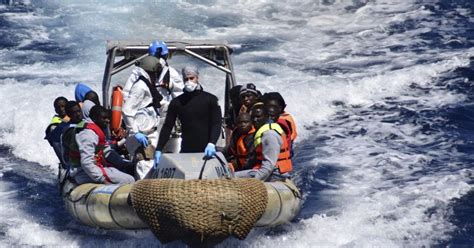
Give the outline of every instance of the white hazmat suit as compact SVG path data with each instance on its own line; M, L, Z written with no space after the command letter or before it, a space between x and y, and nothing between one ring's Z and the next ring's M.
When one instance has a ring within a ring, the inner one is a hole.
M135 155L135 152L141 145L134 136L138 132L142 133L147 136L150 145L157 146L158 134L159 117L152 105L153 97L147 85L143 80L138 80L141 75L150 81L150 78L147 72L140 67L136 67L132 74L127 81L123 89L123 96L124 100L122 108L123 118L128 134L126 142L126 147L132 159ZM144 179L150 171L153 165L153 160L150 161L142 160L137 163L136 175L137 179Z
M155 84L159 93L164 97L160 102L161 106L158 111L159 116L151 104L152 102L152 95L146 83L138 78L143 75L146 79L151 80L148 74L144 69L137 67L133 70L123 89L123 95L124 101L122 109L124 122L126 126L128 133L126 144L127 149L131 157L133 158L137 149L141 144L135 139L134 135L139 132L146 135L151 145L156 148L159 134L162 124L165 118L169 103L174 98L182 94L184 86L180 74L173 68L167 65L164 59L160 58L160 63L163 69ZM149 161L142 160L137 163L137 179L144 179L150 171L153 165L153 160ZM169 73L169 83L166 87L164 80L168 71Z

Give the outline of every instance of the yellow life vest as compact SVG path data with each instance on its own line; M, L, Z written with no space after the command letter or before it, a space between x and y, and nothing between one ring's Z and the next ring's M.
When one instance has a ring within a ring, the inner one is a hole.
M263 133L269 130L274 130L280 135L282 135L284 132L280 125L275 123L271 123L269 124L265 124L259 128L255 135L254 139L254 143L255 147L256 147L261 144L261 141Z
M51 120L50 125L57 124L61 123L62 122L62 118L58 117L60 116L55 115Z
M281 138L283 143L280 149L277 162L276 161L276 166L280 173L286 173L292 171L292 164L290 152L290 145L287 138L285 133L279 124L275 123L266 124L259 128L255 135L254 144L256 148L257 160L261 161L254 167L254 169L259 169L261 166L261 162L263 160L262 147L261 138L262 140L263 133L269 130L274 130L279 134Z

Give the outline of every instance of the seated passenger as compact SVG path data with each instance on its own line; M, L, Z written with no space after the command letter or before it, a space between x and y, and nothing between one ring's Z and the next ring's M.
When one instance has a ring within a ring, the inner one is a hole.
M50 124L48 126L45 131L45 138L53 148L56 155L62 163L61 152L60 137L62 129L61 123L66 123L69 121L69 117L66 114L65 110L67 99L61 96L56 98L53 103L56 114L51 120ZM61 128L55 131L54 130L61 125Z
M80 102L81 108L84 101L89 100L96 104L96 105L100 105L98 94L94 91L88 86L82 83L80 83L76 85L75 90L75 99L79 104Z
M224 118L225 122L225 131L224 129L226 140L226 144L229 144L232 133L232 132L236 127L236 121L241 107L240 98L239 96L242 85L237 85L233 87L232 87L229 92L230 104L228 113Z
M132 183L135 181L133 176L124 172L128 172L133 171L133 166L129 161L122 159L116 164L112 165L105 159L114 151L107 146L106 142L106 138L103 130L108 127L110 120L110 115L106 109L96 104L91 110L90 117L93 122L89 123L82 122L74 128L75 138L75 143L76 147L72 146L74 150L70 153L74 155L79 154L79 162L75 156L70 159L70 165L78 171L73 175L77 184L89 183L120 184ZM115 156L117 159L119 156Z
M71 155L70 153L73 148L70 144L73 144L74 136L75 136L74 129L79 123L83 122L83 114L80 106L78 102L74 101L68 101L65 108L66 113L70 118L69 122L60 124L53 132L59 132L61 143L61 161L63 164L63 168L70 168L70 159ZM76 156L80 156L77 153Z
M238 171L248 169L252 169L253 165L256 161L252 161L248 162L249 158L255 158L254 153L255 149L254 144L254 137L255 129L252 124L251 117L249 113L241 113L237 118L237 127L232 133L231 139L229 144L224 151L227 160L230 161L234 169L234 171Z
M283 98L280 93L276 92L265 93L262 97L262 100L268 110L268 113L272 119L277 119L276 123L280 124L290 140L290 147L292 148L295 140L297 136L297 131L295 122L292 116L288 113L284 111L286 104ZM293 149L291 153L293 156Z
M95 105L100 105L99 97L97 93L94 91L88 86L82 83L80 83L76 85L75 90L75 97L76 101L80 104L83 114L83 117L86 122L92 122L89 116L90 109Z
M49 126L48 126L46 130L46 134L50 133L59 123L63 122L67 122L69 121L69 117L67 115L65 111L66 104L68 101L65 97L61 96L55 99L53 103L54 108L56 113L51 120L51 122Z
M292 170L292 163L290 155L290 151L288 141L286 135L281 126L275 123L276 120L269 117L268 112L265 106L261 104L257 104L252 108L251 115L256 131L254 141L258 163L255 164L252 170L241 171L234 174L238 177L253 177L265 181L283 180L289 177L289 174Z
M255 85L251 83L246 83L248 84L243 85L240 91L240 96L239 94L240 99L241 107L239 112L245 112L249 113L253 105L258 102L261 95L260 91L257 90Z
M95 103L89 100L85 100L82 105L81 110L82 108L83 119L87 122L92 122L92 120L90 118L90 111L92 108L92 107L96 105Z
M239 115L239 111L241 107L240 95L240 91L242 87L242 85L237 85L233 87L232 87L229 92L230 103L229 116L227 116L225 123L227 128L231 130L235 129L236 125L237 116Z

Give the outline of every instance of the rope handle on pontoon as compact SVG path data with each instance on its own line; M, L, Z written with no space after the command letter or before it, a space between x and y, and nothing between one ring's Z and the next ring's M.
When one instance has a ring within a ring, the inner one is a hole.
M226 173L226 174L230 174L228 168L227 168L225 163L224 162L219 156L216 155L210 158L206 157L203 157L204 162L201 168L201 169L198 180L202 180L203 173L206 165L207 161L211 159L216 158L219 162L223 169ZM229 175L226 175L226 178L229 178Z
M206 157L203 157L204 162L201 168L201 169L198 179L201 180L202 180L202 177L207 161L210 159Z

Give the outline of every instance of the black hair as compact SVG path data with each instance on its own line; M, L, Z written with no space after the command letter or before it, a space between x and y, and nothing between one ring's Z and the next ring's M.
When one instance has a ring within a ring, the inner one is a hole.
M56 108L58 103L61 101L62 101L68 102L68 99L63 96L60 96L56 98L53 103L54 108Z
M242 89L242 85L237 85L233 87L232 87L229 92L229 96L232 103L237 103L241 100L239 98L241 87Z
M279 92L268 92L270 93L265 93L261 98L261 99L264 103L265 104L269 102L270 100L274 100L278 102L281 106L282 107L282 111L285 109L286 105L286 103L282 96Z
M237 119L238 119L242 116L246 115L250 117L251 117L251 114L248 112L242 112L238 114Z
M94 105L90 110L89 116L92 121L96 122L103 113L108 114L108 110L103 107L99 105Z
M256 103L251 107L251 111L249 112L251 112L257 109L261 109L263 112L263 113L267 115L268 113L268 112L263 103L262 102L258 102Z
M69 101L66 103L65 110L65 111L68 116L72 116L73 115L72 112L72 108L76 106L79 106L80 107L79 103L75 101Z
M100 103L98 95L96 92L91 90L91 91L88 92L84 97L84 102L85 100L89 100L91 101L97 105L100 105Z

